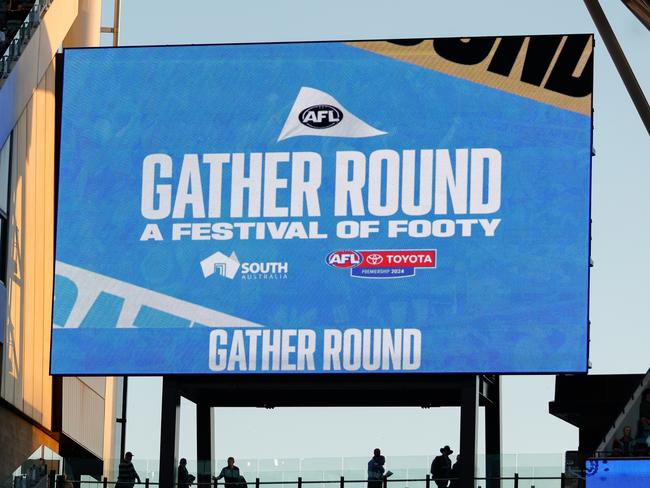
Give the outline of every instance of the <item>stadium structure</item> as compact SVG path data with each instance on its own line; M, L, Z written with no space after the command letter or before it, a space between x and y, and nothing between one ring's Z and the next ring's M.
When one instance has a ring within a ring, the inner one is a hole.
M64 48L99 46L101 32L112 33L117 41L117 26L101 28L101 0L0 0L0 205L0 486L23 488L52 486L64 476L70 480L116 480L117 462L124 454L126 411L126 377L50 376L50 348L52 320L56 184L58 92L57 52ZM583 486L592 459L607 459L613 454L620 457L616 443L625 425L637 425L639 408L650 388L650 373L643 375L559 375L556 381L556 396L548 412L580 428L580 441L575 452L567 453L565 473L556 477L561 486ZM176 417L181 396L202 404L198 421L199 441L209 453L212 439L203 435L211 429L210 408L227 404L193 377L182 386L179 379L165 379L162 411ZM474 411L473 425L463 427L466 439L476 438L475 413L479 406L498 406L499 380L494 374L459 380L461 386L471 381L471 388L449 387L448 397L441 396L426 407L459 404L454 394L469 397ZM169 467L178 463L168 445L177 442L177 425L166 425L163 418L160 462L165 457L164 487L172 486L176 475ZM350 404L364 404L365 398L346 380L314 395L320 405L330 405L336 395L348 395ZM621 64L620 69L643 120L647 122L647 107L631 73ZM650 9L646 0L623 1L646 26ZM494 450L500 451L500 412L493 408L489 413L495 420L491 432ZM255 392L269 387L256 385L238 405L255 405ZM418 404L421 392L414 386L406 403ZM239 390L242 384L225 379L221 389ZM214 471L210 464L202 479L209 480ZM603 26L597 10L594 19L599 28ZM383 395L380 386L374 385L377 398ZM499 465L491 472L499 476L503 473ZM284 400L268 395L279 406ZM636 458L642 459L649 453L639 451ZM593 8L597 2L585 1ZM44 469L48 476L38 476Z
M48 463L48 469L63 474L62 459L69 458L67 474L72 479L88 474L100 475L111 471L114 467L101 461L119 458L121 428L115 419L121 417L122 401L122 380L118 378L52 378L49 371L52 301L56 130L56 54L62 47L99 45L101 2L94 0L38 0L27 2L0 1L0 18L4 40L0 61L0 90L1 190L0 219L1 227L0 298L1 304L0 343L2 371L0 382L0 480L4 481L16 474L22 477L41 456Z

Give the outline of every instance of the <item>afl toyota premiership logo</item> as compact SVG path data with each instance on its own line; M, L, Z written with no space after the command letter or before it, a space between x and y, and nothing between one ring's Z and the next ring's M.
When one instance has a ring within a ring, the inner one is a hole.
M436 268L437 253L435 249L425 250L339 250L329 253L326 260L327 264L335 268L350 269L350 275L359 278L401 278L415 276L417 269L432 269Z

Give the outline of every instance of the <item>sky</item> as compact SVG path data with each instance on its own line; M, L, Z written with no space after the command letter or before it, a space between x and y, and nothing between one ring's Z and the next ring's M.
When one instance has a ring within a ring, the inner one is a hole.
M122 0L120 45L136 45L400 38L597 32L582 0L501 0L489 2L464 0L443 1L421 0L330 0L220 1ZM650 140L604 46L597 35L594 68L594 148L592 194L592 258L595 264L591 274L590 311L591 319L590 374L644 373L648 368L650 338L648 286L650 237L649 221ZM229 454L239 458L298 458L347 456L366 457L379 445L390 461L390 456L435 454L444 443L458 448L459 410L450 408L425 410L418 408L284 408L272 409L215 409L215 454L219 465ZM554 376L504 376L502 385L503 451L507 453L559 453L577 448L578 430L548 414L548 403L554 396ZM134 378L129 381L127 447L140 459L157 459L159 449L161 379ZM650 94L649 31L617 0L602 0L603 6L645 94ZM193 404L182 402L180 455L192 459L195 455ZM103 26L112 24L112 2L105 0ZM110 44L110 36L102 37L103 44Z

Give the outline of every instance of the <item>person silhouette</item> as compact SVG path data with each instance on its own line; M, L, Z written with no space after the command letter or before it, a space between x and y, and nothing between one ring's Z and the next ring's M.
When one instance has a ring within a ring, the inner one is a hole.
M185 458L181 458L179 463L178 470L177 478L178 482L178 488L189 488L195 479L195 477L188 472L187 467L187 461Z
M451 461L449 457L453 452L447 444L444 447L440 449L440 455L435 457L431 465L431 474L436 484L440 488L447 488L449 484L449 478L451 475Z
M124 459L120 463L118 469L118 476L115 488L133 488L136 479L141 484L141 480L132 463L133 454L130 452L126 452Z
M225 488L241 488L245 487L245 482L244 478L240 475L240 471L238 467L234 464L235 460L234 457L228 457L227 462L227 466L223 467L219 475L214 479L217 480L224 478L225 480Z
M460 488L460 455L456 455L456 461L451 468L449 488Z
M373 452L373 457L369 460L368 465L368 488L381 488L384 477L385 468L384 467L385 461L385 457L381 453L380 448L375 448Z

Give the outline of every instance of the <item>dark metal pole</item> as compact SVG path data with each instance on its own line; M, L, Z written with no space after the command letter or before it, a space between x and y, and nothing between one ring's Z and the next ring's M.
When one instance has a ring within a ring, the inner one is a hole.
M460 488L473 488L475 484L476 468L477 432L479 381L479 377L475 375L467 375L463 380L461 388L460 449Z
M490 395L491 404L485 404L485 438L486 460L486 488L499 488L502 468L501 451L502 446L501 441L501 404L500 376L496 375L494 383L490 385L492 395Z
M113 47L117 47L119 42L120 12L120 0L114 0L113 29L112 31L113 35Z
M128 376L123 377L122 396L122 407L121 418L117 420L121 425L120 455L120 461L124 459L125 454L126 450L126 433L127 411L127 403L128 381Z
M175 483L175 470L178 459L178 440L180 413L180 394L176 380L170 377L163 377L160 447L159 472L159 488L172 488Z
M650 106L631 68L608 20L598 1L599 0L583 0L602 38L624 84L649 135L650 133Z
M197 435L197 478L198 486L204 484L209 485L211 480L213 468L212 469L213 457L212 447L213 437L213 432L214 428L213 423L212 411L210 406L203 403L198 403L196 407Z

